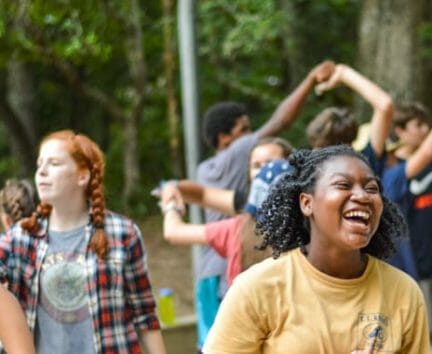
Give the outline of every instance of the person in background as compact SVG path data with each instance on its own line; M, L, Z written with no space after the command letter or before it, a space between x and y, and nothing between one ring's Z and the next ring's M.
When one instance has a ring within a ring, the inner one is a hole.
M255 262L268 256L268 253L258 252L252 247L256 242L254 235L255 220L250 208L257 203L256 199L266 193L261 187L265 187L276 177L275 173L265 174L257 178L263 167L269 162L277 160L286 159L293 150L290 142L278 137L261 138L253 148L249 157L249 181L254 181L249 192L249 210L245 209L245 204L248 199L241 191L228 190L212 187L207 187L189 180L171 181L163 185L162 192L155 196L161 197L160 207L164 215L164 237L172 243L181 244L205 244L211 246L223 257L227 259L228 266L226 275L229 285L240 271ZM201 225L184 223L181 217L185 209L185 203L193 203L208 208L218 210L233 217L228 219ZM283 172L278 164L274 167L278 173ZM175 211L174 215L166 215L171 211Z
M385 161L385 146L391 130L394 108L393 101L389 94L382 89L373 82L352 68L344 64L337 64L331 77L327 80L317 85L316 92L321 94L340 85L345 85L353 90L372 106L373 112L370 122L370 139L366 147L362 149L362 153L368 158L375 172L381 176ZM307 135L309 143L312 148L318 148L331 145L340 144L347 144L351 145L357 136L358 129L358 125L357 121L353 115L347 108L335 107L330 107L325 109L310 122L307 128Z
M286 160L274 160L266 163L255 177L251 185L248 201L243 212L233 217L206 224L194 224L183 222L181 215L179 205L174 199L174 192L171 185L167 185L162 192L162 201L164 216L163 237L172 243L181 245L200 244L208 245L215 249L221 256L227 259L227 271L226 276L229 287L237 275L254 264L270 256L270 250L257 250L258 242L255 232L256 212L267 193L272 182L290 169Z
M404 235L407 226L398 208L383 195L378 179L365 157L345 144L312 150L297 150L287 159L293 170L281 177L272 187L257 214L257 228L263 239L262 247L271 246L274 256L255 265L239 275L226 294L203 349L204 354L243 353L271 353L322 354L327 353L350 354L388 352L410 354L429 354L429 337L424 298L416 282L408 275L381 260L393 253L393 238Z
M16 296L24 308L30 328L34 334L37 354L67 353L141 353L143 349L152 354L164 354L165 350L147 270L145 250L139 229L130 219L106 210L103 191L104 165L103 154L97 144L85 135L64 130L48 134L40 144L35 180L40 202L32 216L14 225L0 241L0 278L8 282L10 291Z
M5 183L3 188L0 191L0 216L1 222L5 231L9 229L13 224L25 217L28 217L32 214L36 207L36 194L33 185L28 181L24 179L19 180L15 179L8 179Z
M329 78L334 68L334 63L330 61L325 61L312 69L301 83L278 106L270 118L258 129L252 132L250 120L245 108L241 103L228 101L217 103L208 109L204 116L203 129L204 139L215 154L198 165L196 182L206 186L241 191L246 195L247 185L248 158L253 147L260 138L277 135L287 128L294 122L309 94L316 84ZM224 277L226 270L226 261L221 257L210 247L200 247L200 254L195 270L197 282L195 288L195 300L198 328L198 351L199 351L212 324L221 300L227 288L227 283ZM220 220L228 216L212 209L206 209L204 223Z
M34 347L32 335L27 325L24 314L18 302L4 287L0 286L0 341L8 354L36 354Z
M152 191L152 195L161 199L161 189L165 190L166 199L175 204L174 208L182 214L185 210L185 203L192 204L197 204L208 209L216 210L228 216L234 216L243 211L248 195L241 190L231 190L205 186L191 180L169 180ZM254 146L249 157L248 170L248 186L267 162L279 159L285 159L292 153L293 149L292 145L285 139L277 137L267 137L259 140ZM167 202L160 202L162 212L166 211Z
M417 102L398 105L395 113L393 130L397 144L396 150L388 156L386 167L382 176L382 181L385 193L399 205L407 220L409 228L409 239L401 241L398 247L398 252L389 262L409 272L414 267L417 274L412 274L419 282L425 296L428 307L429 323L432 323L432 232L429 226L432 216L432 132L429 127L430 117L424 106ZM413 258L414 262L406 261Z

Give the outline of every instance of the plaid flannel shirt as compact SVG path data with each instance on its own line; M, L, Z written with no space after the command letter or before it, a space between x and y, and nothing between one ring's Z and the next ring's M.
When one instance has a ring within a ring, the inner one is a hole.
M96 353L111 354L120 354L141 353L139 345L138 332L142 330L151 330L160 328L156 312L155 302L147 273L146 256L140 231L134 223L127 218L107 211L105 219L105 230L109 239L109 252L104 260L98 259L96 254L89 249L86 253L86 288L88 295L89 310L92 316L93 340ZM41 229L36 235L30 235L17 224L0 241L0 278L6 279L9 283L9 288L19 300L25 312L29 326L34 331L36 320L36 313L39 297L39 282L41 267L48 248L48 223L46 219L41 219ZM86 226L86 239L88 243L94 230L92 224Z

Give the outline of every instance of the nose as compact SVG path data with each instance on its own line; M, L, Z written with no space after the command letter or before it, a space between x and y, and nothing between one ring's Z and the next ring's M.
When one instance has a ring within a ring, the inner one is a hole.
M368 192L362 187L358 186L360 187L357 187L353 188L351 196L351 200L355 201L359 203L369 203L370 201L370 196Z
M46 175L47 172L46 165L45 163L39 163L37 168L36 171L36 175Z

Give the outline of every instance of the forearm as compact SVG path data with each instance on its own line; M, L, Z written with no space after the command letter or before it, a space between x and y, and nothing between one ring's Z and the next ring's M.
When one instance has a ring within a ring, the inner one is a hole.
M341 81L346 85L351 88L364 98L373 108L373 113L371 121L371 125L370 142L376 154L380 157L383 153L385 148L386 141L389 135L392 123L394 106L393 105L393 101L389 94L382 89L377 85L350 67L343 65L343 70L341 76Z
M163 226L163 234L164 238L172 243L177 244L206 244L207 242L205 236L205 225L199 224L192 224L184 222L180 214L175 210L170 210L165 213L164 217Z
M331 76L334 70L334 63L331 61L324 61L311 70L304 80L303 80L291 94L281 102L269 120L258 131L259 136L262 137L276 135L284 129L289 127L298 116L299 112L308 96L308 95L316 83L326 80Z
M228 215L235 215L234 198L234 191L219 188L209 187L205 187L198 183L187 180L181 180L178 184L178 188L184 201L188 203L194 203L206 208L209 208L217 210Z
M181 194L181 195L185 202L190 204L193 203L201 205L203 201L204 190L204 186L198 183L188 180L180 180L177 186Z
M159 330L141 330L139 333L139 338L142 352L149 354L165 354L166 351L161 331Z
M425 168L432 162L432 130L423 142L410 158L409 156L408 160L407 160L405 172L407 179L410 179L415 177Z
M296 119L304 103L315 84L315 80L312 74L311 73L299 84L295 90L280 103L270 118L258 131L259 136L262 137L277 135L283 130L289 127Z
M8 292L2 288L0 290L0 311L1 315L0 324L0 339L8 353L15 354L34 354L35 352L33 344L33 339L22 310L15 298Z
M386 112L393 109L393 103L392 99L389 94L373 82L352 68L348 66L343 64L339 64L342 69L341 78L341 82L356 92L364 98L373 108L375 110Z

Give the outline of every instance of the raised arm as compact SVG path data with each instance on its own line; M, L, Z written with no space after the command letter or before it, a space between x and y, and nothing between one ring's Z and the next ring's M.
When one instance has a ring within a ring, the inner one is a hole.
M332 76L328 80L316 86L316 91L318 95L325 91L332 89L338 85L343 84L349 87L365 99L373 107L373 113L371 121L371 131L370 142L375 153L379 158L384 152L385 144L390 132L392 121L394 108L392 98L382 89L377 85L350 67L344 64L337 64Z
M306 99L316 84L328 79L331 75L334 69L334 63L331 61L324 61L311 70L304 80L300 83L292 93L282 101L269 119L257 132L260 137L264 137L277 135L292 124L296 118Z
M34 354L35 352L32 336L25 319L24 314L18 302L4 287L0 286L0 340L3 344L8 354Z
M416 176L425 168L432 162L432 129L426 138L413 154L407 160L406 164L405 173L408 180Z

